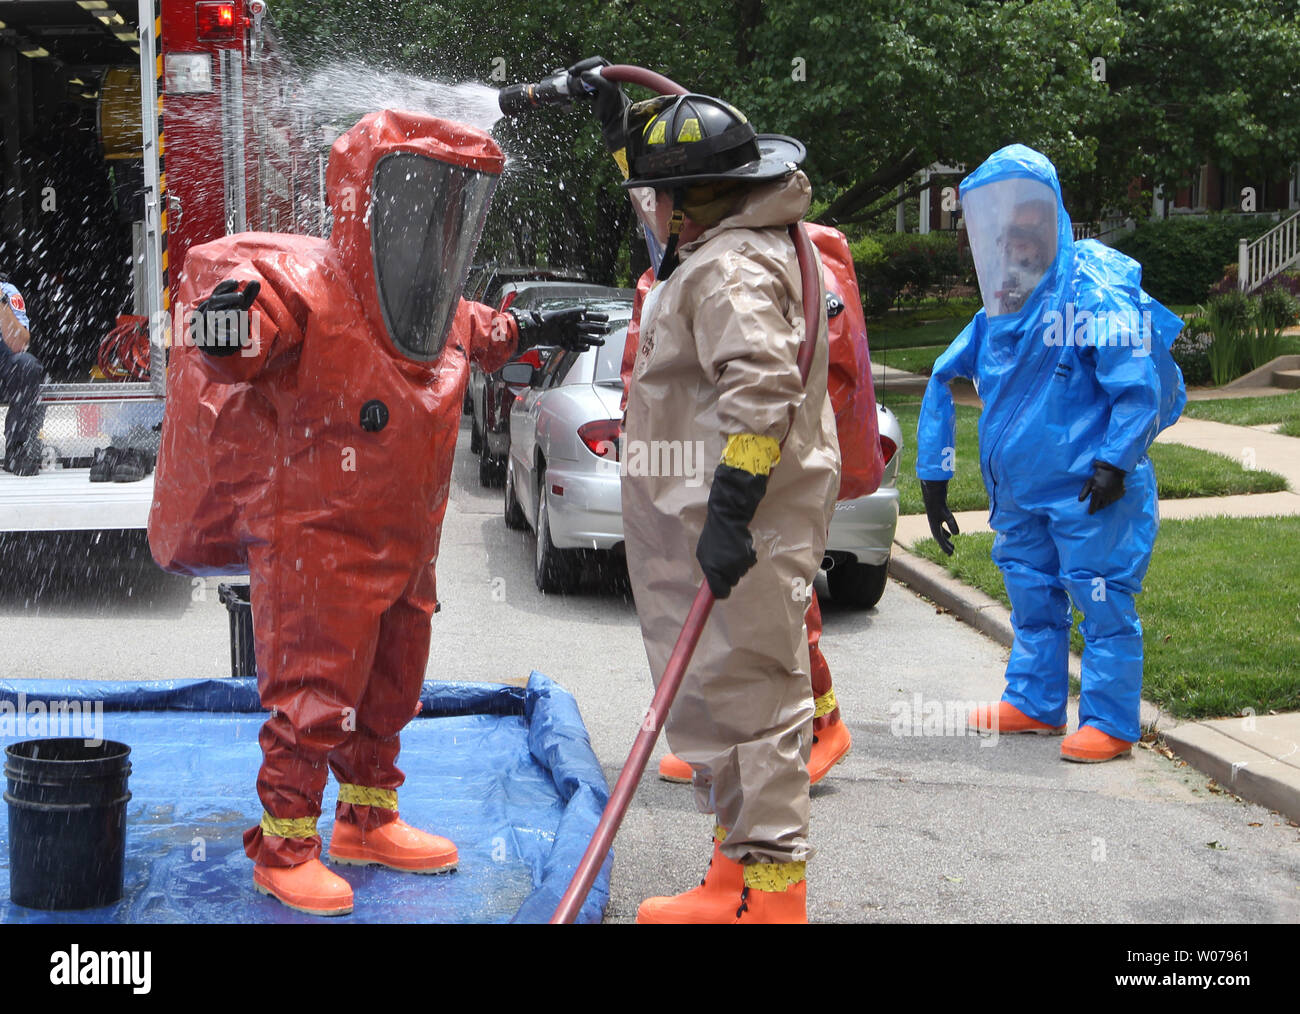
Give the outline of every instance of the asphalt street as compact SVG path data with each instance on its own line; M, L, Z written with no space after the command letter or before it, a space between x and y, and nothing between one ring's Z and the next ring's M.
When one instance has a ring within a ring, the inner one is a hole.
M813 792L811 836L818 853L809 867L809 916L817 922L1300 922L1300 829L1267 810L1216 791L1204 776L1149 749L1134 750L1134 758L1096 766L1063 763L1056 737L1004 737L992 740L962 734L966 705L998 699L1006 650L892 582L878 607L867 613L843 612L826 600L823 646L855 748ZM439 600L428 677L515 682L541 670L574 692L611 786L621 766L652 690L631 599L615 573L592 570L582 591L567 597L543 597L532 581L533 537L504 528L500 490L481 488L465 422L461 436L438 568ZM141 535L97 540L82 536L9 539L0 561L1 677L132 679L229 675L228 619L213 582L167 576L152 567ZM689 788L662 783L649 773L618 836L609 922L631 921L642 897L693 887L707 863L711 823L695 812ZM258 808L250 785L250 816Z

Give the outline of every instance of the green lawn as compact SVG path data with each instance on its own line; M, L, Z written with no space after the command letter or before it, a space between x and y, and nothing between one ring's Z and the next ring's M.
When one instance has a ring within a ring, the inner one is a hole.
M872 359L876 364L914 373L929 375L935 362L948 346L947 344L925 346L886 349L878 351L872 347Z
M1237 715L1247 706L1259 714L1300 708L1300 525L1299 517L1277 518L1214 518L1163 522L1138 608L1144 627L1145 661L1144 696L1183 719ZM912 550L946 567L956 576L1009 606L1000 574L990 559L992 534L957 535L954 556L949 558L928 538ZM1074 651L1083 649L1077 628L1071 635Z
M1182 445L1154 444L1149 453L1155 467L1159 494L1164 499L1270 492L1287 489L1283 476L1262 470L1247 470L1235 459ZM980 408L958 405L956 450L957 472L949 487L948 503L954 511L988 509L988 501L980 473L977 428ZM924 511L915 474L916 456L916 432L921 400L916 396L889 398L885 391L881 401L897 415L902 430L904 445L899 472L900 514L916 514Z
M1274 423L1282 423L1281 433L1300 438L1300 392L1290 394L1253 398L1230 398L1188 402L1183 414L1188 417L1236 425L1250 426Z
M928 304L916 309L889 313L867 321L869 343L873 353L886 349L949 344L980 308L980 301L954 300L942 304Z

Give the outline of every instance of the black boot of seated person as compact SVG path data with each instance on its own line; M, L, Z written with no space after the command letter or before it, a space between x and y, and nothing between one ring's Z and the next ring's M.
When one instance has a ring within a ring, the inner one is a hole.
M112 473L112 480L119 483L141 481L152 469L152 459L146 452L135 449L123 450Z
M122 449L112 446L104 448L96 448L95 457L90 470L90 482L96 482L113 481L114 471L123 453Z

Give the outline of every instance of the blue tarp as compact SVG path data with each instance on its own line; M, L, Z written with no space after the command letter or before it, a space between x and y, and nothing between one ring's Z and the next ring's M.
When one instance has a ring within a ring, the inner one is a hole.
M536 671L525 688L494 684L428 681L421 694L422 713L403 730L400 764L408 779L399 794L403 819L452 839L461 853L457 873L419 877L378 868L336 867L356 891L355 911L341 922L540 922L548 920L580 859L606 802L608 789L572 695ZM26 909L9 902L7 807L0 809L0 922L148 923L161 922L319 923L253 891L251 863L242 852L242 833L261 817L254 784L261 758L257 737L264 717L254 680L210 679L143 682L0 681L0 745L61 733L49 705L56 702L96 702L102 709L102 736L132 747L124 898L103 909L56 913ZM580 922L599 922L608 901L611 859L606 862L579 916ZM319 825L327 846L337 785L330 779ZM73 724L73 736L88 731Z

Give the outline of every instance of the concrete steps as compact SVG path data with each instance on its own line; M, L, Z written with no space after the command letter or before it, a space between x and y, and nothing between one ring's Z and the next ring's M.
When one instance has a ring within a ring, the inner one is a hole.
M1287 369L1285 370L1275 370L1273 374L1273 386L1293 390L1300 390L1300 369Z

